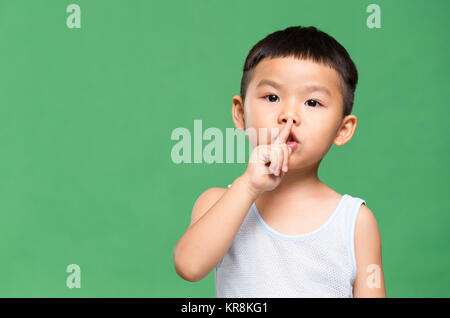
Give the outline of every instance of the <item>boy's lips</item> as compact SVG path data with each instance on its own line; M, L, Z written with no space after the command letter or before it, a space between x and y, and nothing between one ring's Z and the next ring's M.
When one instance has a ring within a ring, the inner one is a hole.
M294 141L298 143L298 140L293 131L291 131L288 137L288 141Z
M298 144L298 140L293 131L291 131L289 135L288 140L286 142L287 146L291 148L293 151L297 148Z
M296 150L297 146L298 148L298 143L294 141L289 141L291 142L287 142L286 145L292 149L293 151Z

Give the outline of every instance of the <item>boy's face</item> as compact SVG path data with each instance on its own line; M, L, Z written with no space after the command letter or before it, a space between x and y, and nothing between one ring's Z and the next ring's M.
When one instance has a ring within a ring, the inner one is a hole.
M289 169L307 166L319 161L325 156L332 144L343 145L351 138L356 128L357 120L356 116L349 115L342 119L343 107L343 98L340 86L340 76L333 68L307 60L302 60L291 57L281 57L272 59L265 58L256 66L247 90L245 105L239 95L233 96L233 119L237 128L242 129L252 128L256 130L258 143L261 144L261 140L266 140L269 144L278 134L271 135L271 128L277 128L281 130L287 122L290 117L294 122L291 130L298 140L298 146L293 152L289 160ZM261 132L266 132L265 139L261 139ZM250 142L252 147L256 146L251 138ZM272 85L267 82L272 81L276 83ZM260 132L259 128L267 128Z

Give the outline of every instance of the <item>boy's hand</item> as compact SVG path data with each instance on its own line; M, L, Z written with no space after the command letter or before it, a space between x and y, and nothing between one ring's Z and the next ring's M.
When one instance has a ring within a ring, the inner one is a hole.
M270 191L276 188L284 175L288 170L288 164L292 149L286 145L286 141L288 138L294 121L290 118L286 124L272 144L255 146L250 156L247 168L243 175L246 178L251 191L258 195L265 191Z

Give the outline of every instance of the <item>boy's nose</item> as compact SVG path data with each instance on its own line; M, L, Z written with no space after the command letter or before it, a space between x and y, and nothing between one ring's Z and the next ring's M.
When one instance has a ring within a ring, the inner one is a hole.
M282 118L282 122L285 123L287 123L289 118L292 118L293 124L294 125L296 125L298 123L298 119L294 116L285 116Z

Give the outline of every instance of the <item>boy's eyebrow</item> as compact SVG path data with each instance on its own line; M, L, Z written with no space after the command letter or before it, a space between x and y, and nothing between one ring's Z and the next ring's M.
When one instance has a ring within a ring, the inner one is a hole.
M264 79L262 80L261 80L257 86L257 88L264 85L269 85L274 87L278 89L281 87L281 84L278 83L272 80L268 79Z
M330 93L329 89L324 86L315 84L310 84L305 86L304 90L312 92L313 91L319 91L323 92L328 95L331 96L331 91ZM258 83L257 88L264 85L269 85L274 87L278 89L280 89L282 85L272 80L268 79L263 79Z

